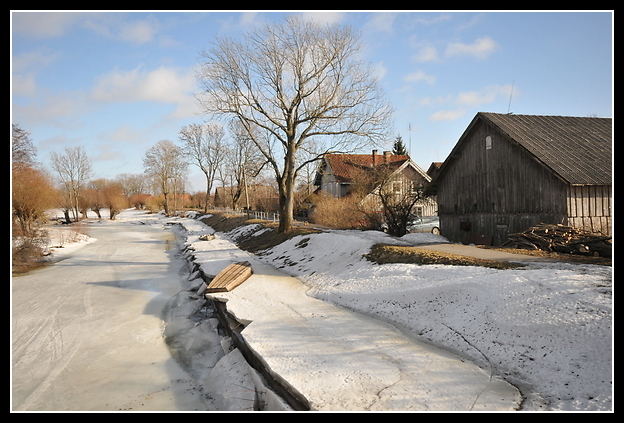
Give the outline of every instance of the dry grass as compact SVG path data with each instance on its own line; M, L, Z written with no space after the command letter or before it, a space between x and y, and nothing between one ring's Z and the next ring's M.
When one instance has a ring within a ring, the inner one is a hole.
M580 255L553 252L549 252L542 250L535 250L512 248L505 248L476 245L480 248L489 249L516 254L521 254L533 256L542 257L564 261L579 264L590 264L612 266L612 259L607 257L595 257L587 255Z
M371 249L370 253L364 256L369 260L378 264L393 263L434 264L456 265L467 266L480 266L498 269L506 269L522 267L522 264L499 261L481 259L452 254L436 252L415 247L390 245L384 244L376 244Z
M244 225L259 224L266 228L271 229L260 234L238 240L237 246L242 249L254 253L276 246L295 236L316 233L320 231L310 228L297 226L293 226L289 231L282 233L277 232L278 225L277 223L256 219L248 219L243 215L234 215L225 213L213 212L211 217L199 218L202 222L219 232L227 232Z

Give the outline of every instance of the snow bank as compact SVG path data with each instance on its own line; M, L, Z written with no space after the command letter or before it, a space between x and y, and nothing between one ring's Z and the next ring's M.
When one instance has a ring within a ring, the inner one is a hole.
M532 263L521 269L505 270L467 266L392 264L376 265L362 258L376 242L417 244L446 241L441 236L430 234L409 234L399 240L378 232L330 231L317 234L298 236L259 254L263 261L303 280L310 289L308 295L388 321L423 340L458 353L485 368L490 368L521 388L527 396L526 409L571 410L612 410L612 267L561 263ZM236 236L253 229L244 226L235 231Z

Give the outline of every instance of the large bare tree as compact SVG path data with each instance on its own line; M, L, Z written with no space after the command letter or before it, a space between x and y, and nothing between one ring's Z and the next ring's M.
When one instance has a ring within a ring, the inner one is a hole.
M151 176L164 198L164 208L165 214L169 215L169 195L179 182L186 170L187 166L182 149L169 140L161 140L152 147L147 150L143 160L144 170L147 175Z
M370 67L361 61L359 36L350 27L337 25L322 25L306 21L296 16L290 16L283 24L272 24L246 34L241 41L227 38L217 38L212 49L201 52L201 65L198 77L205 91L198 97L207 113L232 118L240 123L273 170L278 185L280 214L279 231L287 231L292 225L296 178L299 170L328 152L352 152L372 142L381 141L387 137L392 111L388 105ZM311 151L312 144L316 153L301 161L301 152Z

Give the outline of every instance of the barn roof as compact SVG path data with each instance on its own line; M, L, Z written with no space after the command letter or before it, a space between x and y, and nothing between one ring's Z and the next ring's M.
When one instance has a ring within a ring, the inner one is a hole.
M598 185L611 184L612 176L612 118L526 115L503 114L479 112L475 117L460 139L454 150L459 146L477 121L482 120L493 126L510 139L516 142L563 179L573 185Z

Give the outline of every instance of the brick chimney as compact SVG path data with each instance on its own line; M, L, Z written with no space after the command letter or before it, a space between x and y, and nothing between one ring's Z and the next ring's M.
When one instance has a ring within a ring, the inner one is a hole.
M375 166L376 164L376 158L378 151L379 150L372 150L372 166Z
M385 151L383 152L384 156L384 163L387 164L390 162L390 156L392 155L390 151Z

